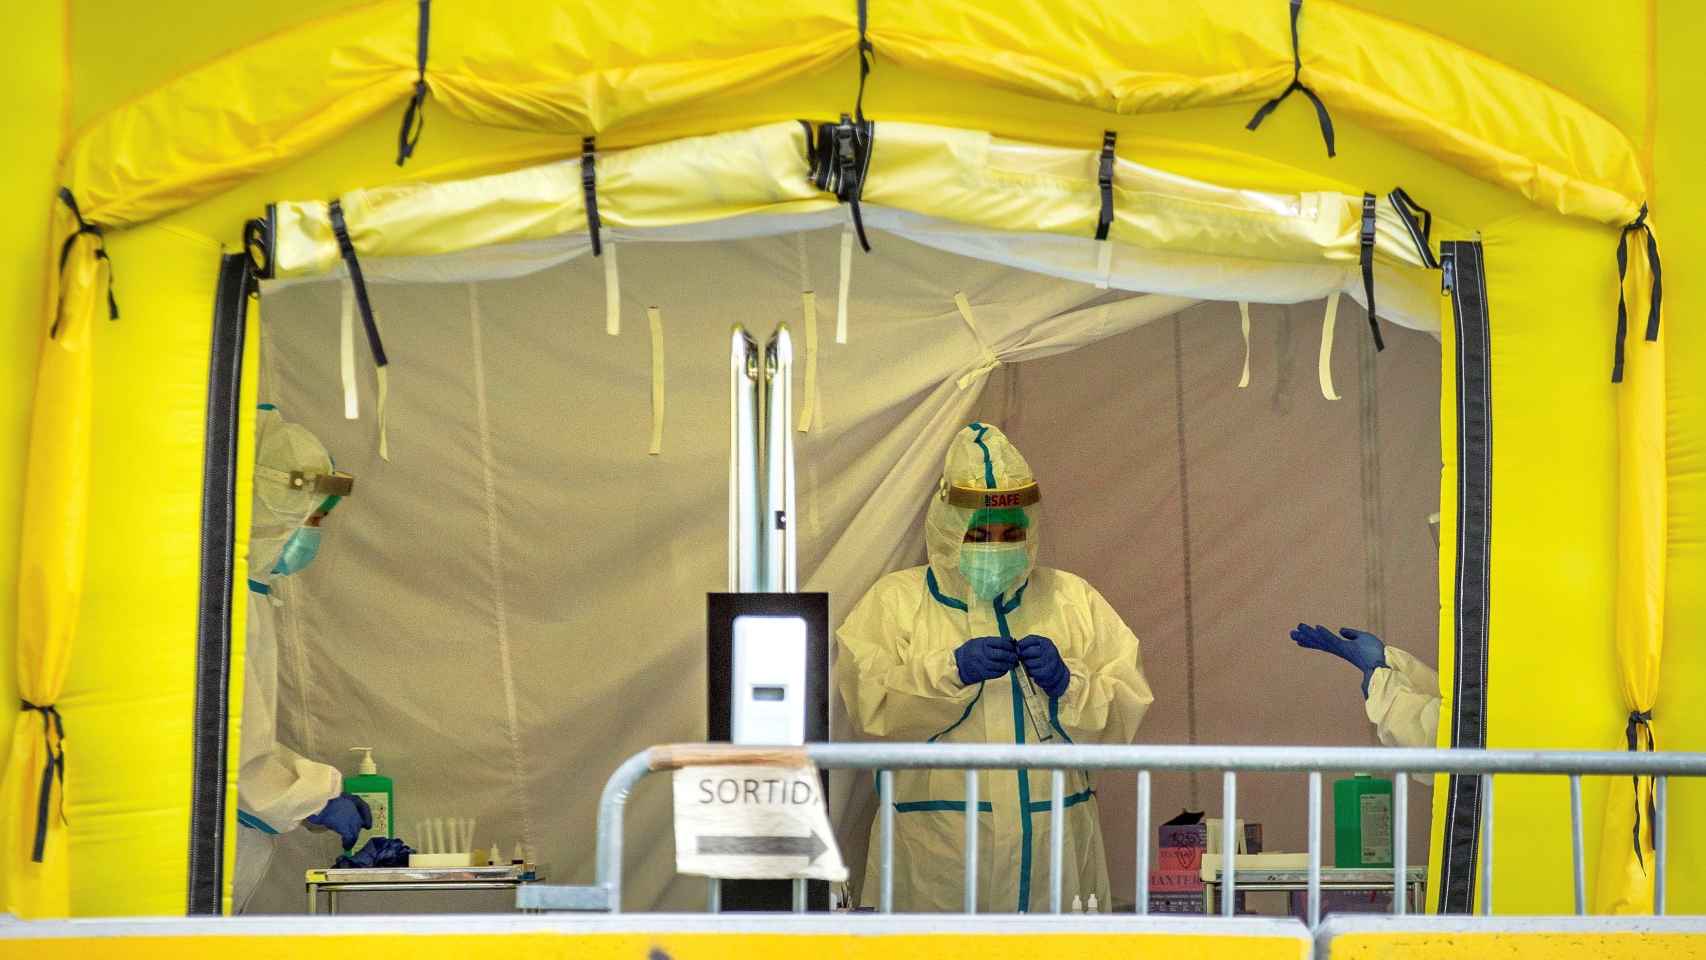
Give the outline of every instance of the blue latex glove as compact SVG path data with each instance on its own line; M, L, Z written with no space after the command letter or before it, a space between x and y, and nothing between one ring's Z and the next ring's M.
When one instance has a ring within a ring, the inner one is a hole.
M1362 691L1366 700L1371 679L1375 669L1387 667L1384 644L1376 635L1352 628L1341 628L1337 636L1323 626L1311 626L1301 623L1291 633L1292 639L1301 647L1328 652L1356 666L1363 674Z
M1033 634L1025 637L1018 642L1019 657L1026 671L1039 688L1052 698L1058 698L1065 693L1070 681L1070 674L1054 642L1046 637Z
M368 804L361 798L348 793L343 793L329 801L322 810L306 819L306 823L325 828L336 832L342 842L343 849L348 850L353 846L361 830L371 828L373 824L371 811Z
M963 685L969 685L1001 677L1018 666L1019 658L1018 648L1013 641L997 636L974 638L965 642L953 652L960 680Z

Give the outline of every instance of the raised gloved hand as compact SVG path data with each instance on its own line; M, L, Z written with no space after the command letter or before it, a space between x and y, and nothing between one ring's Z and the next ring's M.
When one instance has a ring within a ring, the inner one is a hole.
M1301 623L1291 633L1292 638L1300 647L1325 651L1341 658L1357 667L1363 672L1362 689L1365 700L1368 695L1370 681L1375 670L1386 666L1385 645L1376 635L1352 628L1341 628L1337 636L1323 626L1311 626Z
M361 798L348 793L343 793L329 801L321 811L306 818L305 823L331 830L337 833L346 851L353 846L361 830L371 828L373 824L372 814L368 804Z
M1012 640L997 636L972 638L953 651L960 681L965 686L1001 677L1018 666L1019 660L1018 648Z
M1057 698L1064 694L1069 684L1070 674L1054 642L1047 637L1033 634L1025 637L1018 642L1019 657L1026 671L1039 688L1052 698Z

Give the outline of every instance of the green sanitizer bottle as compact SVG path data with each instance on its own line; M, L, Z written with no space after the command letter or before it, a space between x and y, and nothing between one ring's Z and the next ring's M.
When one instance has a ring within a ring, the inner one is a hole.
M1335 867L1344 868L1391 867L1393 862L1392 781L1358 772L1354 777L1334 781Z
M379 774L370 747L352 747L350 751L364 754L358 766L358 775L344 778L344 791L360 798L366 802L372 814L373 825L371 831L365 831L359 836L353 849L360 849L370 836L392 837L395 820L394 790L392 779Z

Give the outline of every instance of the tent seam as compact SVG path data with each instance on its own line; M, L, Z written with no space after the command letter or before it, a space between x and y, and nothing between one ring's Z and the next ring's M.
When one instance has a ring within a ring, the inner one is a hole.
M518 728L517 701L501 569L497 503L493 471L491 433L489 425L481 320L476 284L468 283L468 293L476 410L480 446L483 498L488 536L488 559L491 566L494 619L506 710L506 731L511 747L513 790L522 820L521 829L524 844L531 845L533 837L523 778L525 768Z

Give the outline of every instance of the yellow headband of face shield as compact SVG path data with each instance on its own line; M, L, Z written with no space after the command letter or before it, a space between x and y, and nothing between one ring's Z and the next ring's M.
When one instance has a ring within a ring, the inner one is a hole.
M985 488L957 485L943 485L941 497L951 506L974 510L1020 508L1032 506L1040 501L1040 489L1037 483L1033 482L1021 486L1006 488Z

